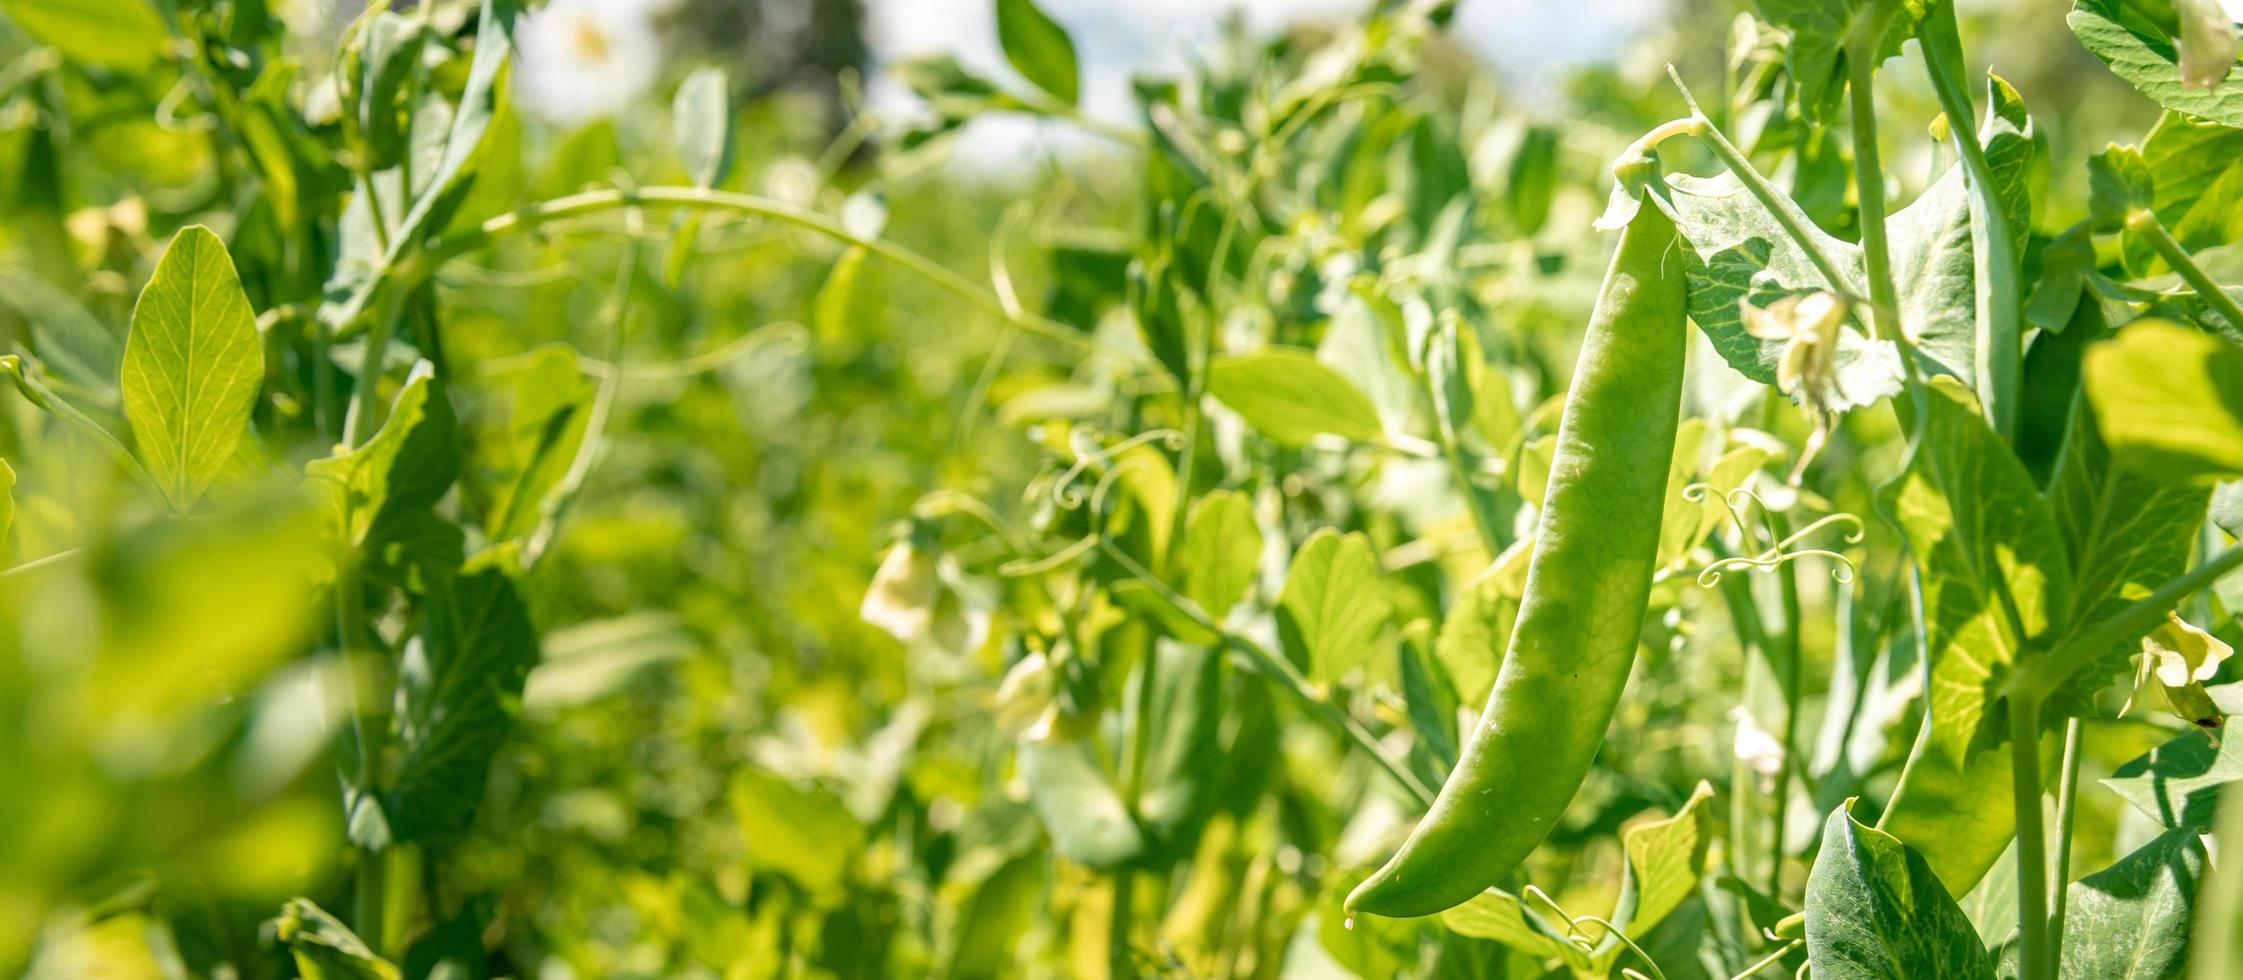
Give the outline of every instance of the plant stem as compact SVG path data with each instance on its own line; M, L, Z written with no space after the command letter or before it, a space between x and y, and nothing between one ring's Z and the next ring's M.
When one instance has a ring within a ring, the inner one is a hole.
M1976 135L1975 110L1963 82L1962 53L1952 0L1941 3L1924 19L1919 38L1927 72L1956 142L1971 195L1978 318L1983 327L1976 346L1976 386L1991 425L2006 439L2015 438L2022 358L2022 293L2015 239L1990 166Z
M2010 750L2012 754L2014 803L2017 831L2018 908L2020 932L2020 980L2053 980L2048 958L2047 932L2049 925L2047 889L2048 863L2043 829L2038 720L2040 704L2034 696L2013 694L2009 704Z
M1430 807L1437 794L1414 775L1405 763L1389 754L1375 736L1343 707L1315 691L1307 679L1291 663L1247 637L1227 630L1109 541L1100 538L1100 549L1146 586L1165 605L1221 638L1221 643L1249 657L1264 674L1276 678L1286 690L1356 743L1421 805Z
M2135 210L2126 217L2126 228L2146 238L2164 260L2197 292L2200 298L2237 329L2243 330L2243 305L2219 283L2211 278L2193 258L2170 234L2151 211Z
M2207 586L2243 564L2243 545L2233 546L2169 582L2151 594L2066 640L2046 657L2040 659L2032 670L2017 674L2010 693L2013 697L2023 695L2039 702L2072 675L2125 638L2146 633L2185 597Z
M1892 272L1886 221L1886 209L1874 101L1875 49L1890 15L1889 4L1882 4L1857 24L1849 36L1847 46L1852 139L1862 244L1875 332L1883 336L1899 336L1904 329L1898 318L1897 292Z
M2050 917L2049 947L2056 962L2061 960L2066 919L2072 835L2076 810L2077 787L2082 758L2083 720L2072 716L2066 723L2059 783L2054 872L2051 879L2055 897Z
M1707 147L1771 215L1823 276L1832 291L1851 296L1855 291L1836 262L1812 236L1803 217L1795 211L1786 197L1758 172L1748 159L1698 107L1671 64L1668 71L1695 114L1680 132L1694 137ZM1659 134L1676 124L1670 123L1653 132Z
M1099 346L1089 334L1072 326L1032 313L1013 313L996 294L924 256L887 239L854 235L835 218L768 198L695 187L650 187L631 190L609 189L590 191L542 202L487 220L478 229L440 238L428 246L432 267L444 260L488 246L493 240L551 222L630 206L683 207L734 212L768 218L866 249L927 279L1005 321L1042 335L1084 346Z
M1785 708L1782 741L1784 763L1776 777L1773 805L1774 826L1770 841L1771 856L1767 892L1771 898L1781 899L1790 778L1797 758L1797 734L1799 725L1803 664L1801 636L1802 608L1798 586L1796 565L1787 563L1775 570L1780 585L1782 608L1786 621L1782 636L1786 670L1782 678L1782 692ZM1763 509L1770 531L1778 543L1790 535L1789 524L1781 514Z

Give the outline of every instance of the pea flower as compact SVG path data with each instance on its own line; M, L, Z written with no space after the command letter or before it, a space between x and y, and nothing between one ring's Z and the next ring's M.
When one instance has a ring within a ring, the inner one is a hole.
M1777 387L1801 406L1814 428L1789 480L1795 485L1824 444L1844 401L1835 364L1841 332L1848 311L1845 299L1825 290L1810 293L1789 295L1763 308L1742 300L1744 327L1752 337L1784 342L1777 370Z
M2229 0L2176 0L2175 11L2179 20L2179 69L2184 89L2210 89L2218 86L2235 66L2239 48L2236 20L2243 19L2243 4Z
M577 125L615 115L634 103L654 85L662 67L663 53L653 19L670 5L669 0L554 0L543 7L524 15L515 33L518 47L517 92L523 106L539 116L561 125Z
M1761 727L1746 708L1739 706L1729 712L1736 725L1733 754L1759 777L1763 788L1772 790L1775 778L1782 772L1786 761L1786 751L1781 741Z
M860 618L911 647L961 655L980 647L989 634L988 600L967 582L955 558L940 552L929 530L915 526L888 550L860 605Z
M2169 613L2167 621L2143 639L2141 663L2135 692L2121 711L2122 716L2131 711L2142 690L2149 688L2153 682L2173 714L2216 736L2224 721L2224 714L2211 698L2203 685L2216 676L2222 663L2233 655L2233 648L2205 631Z

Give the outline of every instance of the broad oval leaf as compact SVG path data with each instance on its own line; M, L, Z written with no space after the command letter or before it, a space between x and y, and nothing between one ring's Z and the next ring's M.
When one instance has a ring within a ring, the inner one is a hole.
M2230 126L2243 127L2243 75L2231 72L2225 80L2210 88L2191 88L2183 83L2176 46L2158 26L2120 0L2077 0L2066 21L2084 47L2108 65L2113 72L2160 105Z
M2191 916L2198 885L2208 870L2205 850L2194 827L2169 831L2108 867L2071 884L2067 890L2068 907L2060 976L2118 980L2177 980L2187 974Z
M72 60L109 68L132 70L147 69L163 58L170 35L156 9L146 0L0 0L0 12L36 41L50 46Z
M242 438L263 381L264 358L254 314L225 245L206 226L194 225L180 231L170 243L134 307L121 368L122 401L144 464L175 509L191 506L225 470Z
M2243 350L2211 335L2166 321L2144 320L2127 325L2111 340L2095 345L2085 354L2083 384L2104 440L2118 464L2166 481L2209 481L2243 476Z
M1090 744L1081 740L1023 740L1017 752L1021 777L1029 788L1029 802L1051 838L1053 850L1062 856L1094 868L1114 867L1137 857L1145 847L1143 835L1111 781L1092 756Z
M1212 619L1221 621L1233 605L1248 593L1258 573L1264 537L1256 522L1250 499L1238 490L1222 490L1201 498L1190 511L1180 561L1184 576L1184 591Z
M1330 684L1370 658L1392 608L1381 581L1379 563L1369 540L1359 533L1343 535L1327 528L1316 533L1297 551L1279 598L1277 614L1279 630L1287 652L1313 681Z
M1358 388L1304 349L1273 346L1248 355L1216 359L1209 368L1209 392L1242 417L1261 434L1280 444L1297 447L1306 445L1317 436L1328 433L1359 442L1375 441L1384 433L1374 405Z
M672 125L682 164L689 178L699 187L714 187L725 179L731 166L733 150L732 116L729 76L722 67L706 66L693 72L681 84L674 98Z
M2120 766L2104 783L2126 801L2167 828L2204 830L2214 826L2221 786L2243 778L2243 739L2229 737L2215 741L2209 733L2194 729Z
M1896 838L1853 820L1849 805L1832 810L1806 889L1806 941L1810 965L1817 978L1948 978L1952 980L1993 979L1994 967L1968 920L1920 855Z
M1069 105L1075 104L1079 96L1079 71L1075 48L1066 31L1032 0L997 0L996 17L999 42L1009 63L1024 77L1038 88Z

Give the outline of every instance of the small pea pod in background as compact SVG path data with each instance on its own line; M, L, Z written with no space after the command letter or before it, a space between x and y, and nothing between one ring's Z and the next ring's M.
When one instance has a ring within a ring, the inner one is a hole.
M1510 873L1541 842L1564 811L1591 766L1632 666L1654 573L1667 478L1679 419L1686 341L1686 300L1675 226L1661 207L1643 206L1628 220L1590 319L1567 400L1518 618L1487 705L1460 759L1428 812L1394 857L1348 896L1347 910L1394 917L1431 915L1461 904Z

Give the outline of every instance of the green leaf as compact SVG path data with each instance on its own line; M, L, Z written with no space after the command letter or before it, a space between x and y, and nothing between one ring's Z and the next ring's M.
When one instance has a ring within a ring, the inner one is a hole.
M2048 494L2075 576L2070 624L2074 633L2109 618L2185 571L2209 505L2210 487L2163 480L2117 465L2104 445L2091 404L2084 399L2075 402L2075 413ZM2143 632L2118 638L2097 659L2074 674L2050 704L2071 713L2092 711L2094 695L2122 673L2139 649Z
M1453 683L1461 702L1477 707L1486 704L1505 654L1523 593L1534 540L1530 536L1514 543L1459 595L1444 619L1434 653Z
M1005 92L989 80L968 71L950 55L932 55L900 61L889 68L889 74L930 105L951 128L983 113L1024 110L1028 107L1018 97Z
M1900 318L1913 334L1919 351L1934 361L1943 372L1975 384L1976 344L1981 315L1971 191L1962 166L1951 166L1928 190L1887 220ZM2034 130L2021 96L2001 78L1990 76L1987 83L1988 114L1977 135L1993 178L1993 189L2012 236L2011 255L2021 255L2032 224L2028 177L2035 153Z
M2015 800L2012 777L2013 755L2006 741L1974 749L1960 765L1935 746L1920 746L1911 753L1878 827L1914 848L1956 897L1972 891L2001 857L2015 835ZM2044 775L2054 771L2056 740L2045 736L2041 745Z
M34 351L58 376L106 403L115 401L123 346L114 331L77 300L34 276L11 270L0 270L0 304L12 307L28 326Z
M1296 553L1278 601L1278 626L1287 651L1312 681L1329 684L1370 659L1392 608L1381 581L1378 560L1369 539L1358 533L1343 535L1330 529L1318 530Z
M396 777L384 803L391 831L399 842L451 837L467 829L483 797L491 762L511 728L528 673L539 659L538 639L524 603L511 580L499 570L487 569L454 577L447 590L426 598L421 632L405 646L398 669L398 709L391 738L398 752Z
M420 64L426 34L420 21L383 9L365 22L357 41L357 59L352 65L359 96L358 122L371 170L385 170L396 166L407 150L412 115L407 102L414 94L408 82Z
M264 358L254 314L224 244L204 226L196 225L181 230L172 240L135 305L121 367L123 406L144 463L175 509L193 505L226 468L240 442L263 382Z
M2210 89L2191 88L2183 84L2176 48L2163 30L2120 0L2077 0L2066 22L2084 46L2124 80L2160 105L2230 126L2243 127L2243 77L2231 72L2225 80Z
M1092 755L1090 742L1078 740L1023 740L1017 754L1021 778L1029 787L1029 802L1051 838L1054 853L1097 869L1117 866L1137 857L1144 849L1144 837L1117 790Z
M1959 766L1977 735L1988 705L2032 641L2043 639L2069 610L2071 576L2053 514L2021 462L1983 420L1968 392L1950 379L1932 383L1920 434L1903 472L1878 492L1880 509L1903 533L1922 575L1932 728L1928 742Z
M1462 904L1439 914L1442 926L1462 935L1494 941L1543 959L1560 958L1578 970L1589 971L1591 964L1586 954L1565 939L1563 930L1523 904L1517 897L1501 889L1489 888Z
M818 786L795 783L751 766L734 771L727 795L747 847L748 863L756 868L789 877L815 898L823 900L836 897L865 841L863 830L839 796Z
M1264 537L1255 520L1251 500L1237 490L1221 490L1206 495L1194 504L1189 516L1179 564L1184 571L1184 592L1212 619L1220 622L1237 602L1251 590L1258 573Z
M1845 37L1849 26L1863 9L1873 6L1875 0L1757 0L1756 4L1767 21L1790 32L1786 49L1788 73L1799 88L1799 108L1811 123L1832 122L1847 84ZM1914 36L1916 26L1931 4L1925 0L1907 0L1896 13L1879 44L1877 55L1880 62L1899 53L1901 45Z
M996 17L999 40L1006 58L1016 71L1040 89L1068 105L1076 104L1079 94L1079 72L1075 48L1066 31L1031 0L997 0Z
M1015 948L1020 937L1029 929L1038 911L1046 875L1044 856L1032 852L1013 856L982 881L961 908L955 943L943 976L950 978L979 978L1003 976L1017 967Z
M1218 358L1210 366L1208 391L1262 434L1281 445L1303 447L1318 435L1330 433L1355 442L1375 442L1384 432L1373 403L1361 391L1334 370L1318 361L1313 353L1298 348L1271 347L1248 355Z
M104 67L132 71L147 70L164 57L170 35L156 9L146 0L0 0L0 11L34 41L51 46L71 60Z
M2125 800L2169 829L2206 829L2213 827L2221 786L2243 778L2243 740L2231 737L2214 741L2212 734L2194 729L2120 766L2104 783Z
M679 87L673 101L673 131L685 172L697 186L708 188L722 183L731 168L733 151L732 113L729 75L721 66L704 66L691 73Z
M357 449L346 449L306 465L307 474L328 494L330 524L340 539L357 546L376 536L377 529L404 519L406 512L431 508L444 496L459 473L456 422L442 386L435 380L433 364L423 359L412 367L381 429Z
M1556 185L1558 172L1558 129L1545 125L1530 125L1525 130L1509 162L1503 204L1511 220L1523 237L1532 238L1546 222Z
M2103 152L2089 157L2090 221L2095 231L2110 232L2121 230L2133 209L2153 207L2155 198L2155 182L2153 174L2141 151L2134 147L2113 143Z
M538 348L511 386L513 405L503 438L491 449L499 455L485 513L485 528L493 544L515 539L533 532L557 506L559 493L587 437L597 389L581 372L574 352L562 345L549 345Z
M2121 328L2113 339L2092 346L2085 355L2083 385L2103 440L2117 464L2160 480L2208 482L2243 475L2243 349L2210 335L2165 321L2140 320Z
M1685 492L1697 470L1708 428L1704 419L1688 418L1678 426L1673 453L1671 457L1660 528L1660 540L1657 555L1662 568L1694 545L1705 501L1691 499Z
M1783 296L1832 286L1769 211L1731 174L1708 179L1679 173L1666 178L1670 193L1653 196L1652 201L1669 211L1687 248L1681 252L1690 316L1724 360L1745 376L1764 384L1775 385L1785 343L1752 336L1743 324L1742 304L1765 307ZM1901 372L1897 352L1888 341L1869 341L1854 330L1842 330L1836 358L1840 408L1869 404L1897 390ZM1791 212L1822 252L1831 257L1846 281L1835 285L1851 295L1866 295L1863 261L1857 247L1824 233L1794 207Z
M1225 713L1224 657L1216 647L1157 643L1150 645L1148 654L1157 664L1153 697L1126 706L1127 730L1136 731L1143 724L1151 734L1141 772L1142 791L1137 803L1138 822L1149 846L1169 855L1188 856L1201 828L1212 814L1228 761L1219 737ZM1150 717L1139 717L1139 708L1149 709Z
M2191 916L2198 884L2209 871L2205 851L2195 828L2170 830L2107 868L2070 885L2060 976L2129 980L2177 980L2187 975Z
M2165 113L2143 143L2141 157L2153 176L2154 192L2149 204L2168 232L2186 249L2194 251L2243 241L2243 130L2199 120L2178 112Z
M1853 820L1849 803L1832 811L1806 889L1806 939L1810 966L1817 977L1868 978L1993 978L1993 966L1967 918L1920 855L1896 838Z
M1716 832L1713 809L1705 804L1715 795L1711 785L1701 780L1683 805L1670 817L1633 826L1622 835L1627 867L1613 921L1632 936L1645 935L1696 892L1706 868L1709 849ZM1620 948L1616 943L1600 952L1616 956Z
M401 974L396 966L376 954L348 927L308 899L297 898L287 901L275 922L277 938L289 947L298 970L306 980L399 980Z

